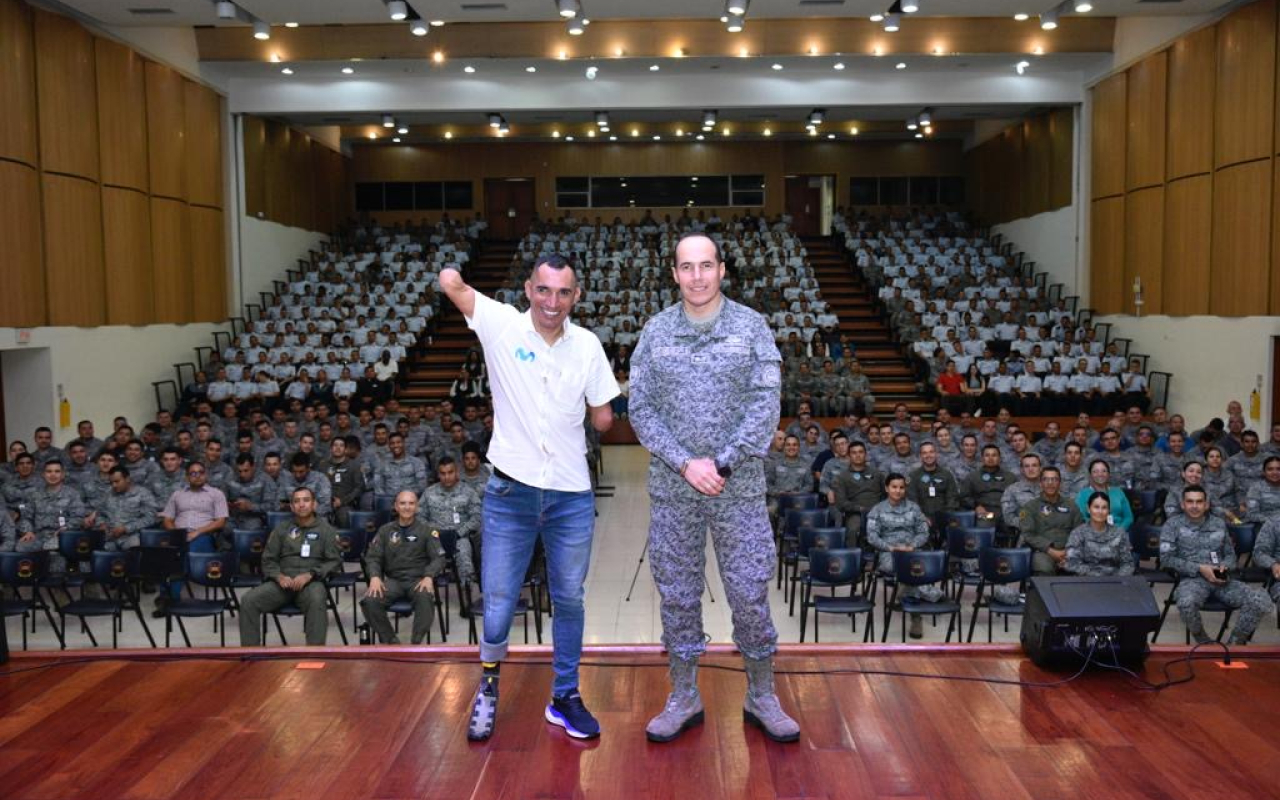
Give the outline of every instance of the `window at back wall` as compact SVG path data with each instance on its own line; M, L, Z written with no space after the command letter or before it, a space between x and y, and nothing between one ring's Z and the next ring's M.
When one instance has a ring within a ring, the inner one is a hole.
M473 209L473 187L470 181L448 181L444 182L400 182L356 183L355 188L356 211L424 211L457 210L469 211Z
M628 208L671 207L706 208L763 206L765 199L764 175L681 175L677 176L627 176L557 177L556 182L557 206L563 208Z
M932 176L896 177L854 177L850 179L849 205L853 206L898 205L933 205L956 206L963 205L965 201L965 191L964 178L957 176Z

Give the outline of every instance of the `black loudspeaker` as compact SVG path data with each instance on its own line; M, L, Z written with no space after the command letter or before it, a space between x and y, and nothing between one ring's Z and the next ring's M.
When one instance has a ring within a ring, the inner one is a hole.
M1034 577L1030 582L1020 636L1024 651L1037 666L1053 668L1079 667L1092 652L1093 660L1106 664L1142 665L1149 653L1148 638L1158 624L1160 613L1152 591L1145 579L1133 576L1089 577Z

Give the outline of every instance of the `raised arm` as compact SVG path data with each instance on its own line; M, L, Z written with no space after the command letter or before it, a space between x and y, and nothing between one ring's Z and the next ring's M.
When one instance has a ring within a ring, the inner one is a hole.
M447 267L439 273L439 280L441 288L450 300L466 318L473 317L476 291L466 283L457 269Z

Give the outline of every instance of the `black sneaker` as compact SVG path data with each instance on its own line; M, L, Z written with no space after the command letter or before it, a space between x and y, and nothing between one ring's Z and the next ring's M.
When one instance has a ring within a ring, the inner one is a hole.
M553 697L552 702L546 707L545 718L548 722L564 728L571 737L582 739L594 738L600 736L600 727L597 721L585 706L578 691L574 690L566 695Z

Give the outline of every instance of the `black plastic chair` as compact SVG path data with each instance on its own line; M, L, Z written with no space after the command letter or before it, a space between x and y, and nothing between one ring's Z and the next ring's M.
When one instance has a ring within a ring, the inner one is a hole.
M35 632L36 612L43 611L61 645L65 648L62 631L53 616L53 611L40 592L41 582L48 568L48 551L40 551L30 553L0 552L0 587L6 587L13 592L7 598L0 592L0 625L10 616L20 616L22 624L22 646L25 651L28 647L27 623L30 619L31 633ZM23 597L22 589L28 590L29 596Z
M168 530L161 528L148 528L139 532L140 547L168 547L183 550L187 548L186 532L180 529Z
M938 513L938 519L944 530L948 530L955 527L966 528L972 528L977 527L976 512L972 510L959 510L955 511L943 511Z
M283 630L280 620L281 617L298 617L303 616L303 610L293 603L289 603L269 613L273 620L282 646L288 646L288 642ZM325 586L326 607L333 615L338 627L343 644L348 646L349 642L335 598L331 591ZM265 645L267 625L266 620L268 614L263 615L263 641Z
M89 598L83 597L57 608L64 633L66 629L66 616L79 617L83 629L93 645L97 648L98 642L86 620L95 617L110 617L112 621L112 649L118 646L118 630L122 623L123 611L133 610L154 648L155 644L136 597L133 593L138 570L139 554L136 549L129 551L94 551L90 555L92 581L98 584L106 596L102 598Z
M1135 575L1144 578L1153 590L1158 585L1169 586L1169 592L1164 601L1159 621L1151 639L1153 643L1157 640L1171 607L1175 604L1173 590L1179 581L1176 577L1159 566L1161 526L1157 526L1141 519L1136 519L1129 531L1129 536L1131 548L1138 562L1135 566ZM1142 566L1143 561L1154 562L1154 567Z
M102 548L105 540L105 532L98 530L67 529L59 532L57 552L62 556L66 564L65 572L46 572L41 585L49 589L60 588L66 594L69 602L72 598L69 590L73 588L83 589L84 585L91 581L91 572L81 572L81 564L90 560L93 552Z
M818 493L806 492L797 492L795 493L784 493L777 495L777 513L781 519L788 510L811 510L820 508L820 499Z
M913 597L898 598L904 587L914 587L942 583L947 575L948 564L947 553L940 550L920 551L896 551L892 553L894 564L892 592L885 609L885 620L882 641L887 641L892 613L896 609L902 614L902 642L906 642L907 616L911 614L948 615L949 619L946 641L950 641L953 629L958 633L961 605L950 598L932 602Z
M1021 591L1032 574L1032 552L1030 548L1001 548L987 547L979 553L979 580L973 605L967 641L972 642L979 611L983 607L987 608L988 642L993 641L991 628L994 615L1002 615L1007 632L1009 616L1022 615L1025 611L1025 601L1021 598L1014 604L1003 603L984 596L988 586L998 586L1018 583Z
M801 576L799 564L801 560L808 560L809 552L814 549L842 549L846 547L846 530L842 527L830 527L814 528L807 527L799 529L799 542L796 550L788 555L788 560L792 568L788 584L789 616L794 616L797 584Z
M292 511L266 511L266 525L268 532L275 529L280 523L291 521L293 517Z
M778 540L778 556L777 587L782 588L786 567L794 564L798 556L799 532L801 528L831 527L831 511L825 508L814 508L812 509L790 509L780 514L781 524Z
M353 630L359 627L356 603L356 588L358 583L365 580L363 561L368 542L368 535L363 528L338 529L337 541L342 560L339 571L332 574L326 581L326 588L330 591L346 590L352 592ZM346 571L345 566L352 563L357 564L359 569L353 571Z
M232 529L233 549L237 556L238 569L231 579L229 590L231 607L233 614L239 611L237 589L251 589L261 584L263 579L261 573L261 559L270 532L265 529Z
M187 552L186 557L186 578L189 582L214 590L215 594L222 594L222 599L180 599L170 602L166 609L165 647L170 647L173 619L177 620L179 629L187 647L192 647L183 619L210 617L215 619L215 627L219 632L221 646L226 647L226 614L231 608L230 594L233 580L238 570L238 555L234 552Z
M378 517L377 513L373 511L353 510L348 511L348 523L350 528L359 528L366 532L367 537L371 538L377 530L379 526L377 521Z
M1248 583L1256 583L1265 584L1271 577L1270 571L1253 565L1253 553L1260 524L1256 522L1245 522L1245 523L1227 526L1228 533L1231 537L1238 560L1238 579Z
M395 516L395 495L389 495L375 494L373 497L373 510L376 520L376 526L379 528L392 520Z
M800 579L802 594L800 630L800 642L804 643L806 635L808 610L813 607L815 614L814 632L815 642L819 642L819 620L822 613L849 615L856 629L856 617L860 614L866 614L866 621L863 642L871 641L874 636L874 617L875 603L867 596L858 594L858 587L862 579L863 568L862 549L826 548L814 548L809 553L809 569ZM813 596L814 587L831 589L831 596ZM850 591L849 596L837 596L836 588L849 585Z
M970 581L977 582L980 578L980 570L969 571L964 569L963 561L967 560L978 561L982 551L993 546L996 529L957 525L946 527L946 547L952 568L950 577L955 586L953 595L956 600L960 600L966 587Z

